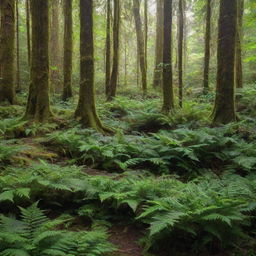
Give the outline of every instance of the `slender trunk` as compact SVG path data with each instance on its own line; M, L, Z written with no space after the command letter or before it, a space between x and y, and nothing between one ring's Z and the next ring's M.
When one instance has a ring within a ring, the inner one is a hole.
M19 32L19 0L16 0L16 61L17 59L16 68L16 89L19 93L21 91L20 74L20 49Z
M147 61L148 53L147 55L148 45L148 0L144 0L144 34L145 50L145 59L146 73L147 71Z
M107 17L106 36L106 48L105 73L105 81L106 97L109 93L110 80L111 70L111 0L107 0Z
M141 75L142 86L143 94L146 94L147 92L147 74L146 69L145 50L145 44L143 36L142 25L140 14L140 4L139 0L133 0L133 11L135 23L137 39L137 43L139 54L140 65Z
M107 100L109 101L116 97L116 92L118 79L119 59L119 51L120 23L120 0L114 0L114 15L113 34L113 60L112 71L110 79L109 88L109 92L107 96Z
M124 85L127 86L127 41L126 39L124 43L125 43L124 56L125 54L124 58L125 56L124 61Z
M106 132L106 129L102 125L100 120L98 117L95 104L94 79L94 47L93 24L93 0L80 0L80 85L79 100L75 115L81 122L85 127L90 127L95 129L100 132Z
M27 37L27 46L28 58L28 62L30 68L31 65L31 44L30 27L30 0L26 0L26 21Z
M174 108L174 101L173 84L172 63L172 53L171 49L172 41L172 17L173 19L172 12L172 0L164 0L164 30L163 51L163 112L167 114Z
M178 48L178 71L179 89L179 106L182 107L183 103L183 58L184 34L184 5L183 0L179 0L179 29Z
M211 18L212 14L211 5L212 0L207 0L207 7L206 18L206 22L205 41L205 45L204 64L204 71L203 88L203 92L206 94L209 90L209 75L210 57L210 50L211 32Z
M60 22L59 17L60 1L58 0L51 0L51 16L50 37L50 69L50 73L51 89L54 91L59 92L61 87L60 84L60 73L61 67L60 62L61 64L60 51Z
M48 0L31 0L32 31L32 38L31 73L31 81L30 85L26 111L25 115L25 119L30 119L39 122L44 122L48 120L51 116L49 94L49 13L48 15L49 8L49 4Z
M1 43L0 48L2 52L1 55L1 65L2 65L1 69L0 92L0 102L6 100L11 104L15 104L15 78L14 80L15 74L14 70L15 54L15 0L1 0L1 6L0 4L1 12L0 10L1 16L1 26L0 30L1 38Z
M63 92L62 99L65 101L72 97L72 65L73 45L73 28L72 7L72 0L64 0L64 50L63 71L63 75L64 79Z
M244 0L237 0L237 25L236 44L236 49L235 68L235 75L236 87L238 88L242 88L243 86L243 74L242 55L242 51L243 31L243 24L244 4Z
M163 60L163 21L164 17L163 12L163 0L157 0L157 10L156 14L157 18L156 29L156 34L155 53L155 65L153 82L153 86L156 88L161 86L162 84L162 69L161 64Z
M218 54L217 58L218 62L217 67L218 71L217 74L217 80L216 93L215 104L213 114L213 125L226 124L236 120L235 105L234 71L235 63L235 44L236 40L237 8L236 4L237 0L221 0L220 3L219 29L218 38Z

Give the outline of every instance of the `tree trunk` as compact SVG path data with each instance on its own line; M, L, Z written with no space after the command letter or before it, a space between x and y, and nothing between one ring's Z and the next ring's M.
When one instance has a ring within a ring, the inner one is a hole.
M116 97L116 93L118 79L119 59L119 44L120 38L119 40L120 34L120 0L114 0L114 13L113 32L113 52L112 71L109 84L109 91L107 97L108 102L109 101Z
M142 28L142 24L140 14L140 4L139 0L133 0L133 10L135 23L137 39L137 43L139 54L140 65L141 75L142 86L143 94L146 94L147 92L147 74L146 69L145 50L145 45Z
M60 87L61 89L60 82L60 73L61 67L60 62L61 64L60 43L60 22L59 18L60 1L58 0L51 0L51 14L50 35L50 73L51 89L56 92L60 92Z
M204 64L204 70L203 87L203 91L205 94L208 93L209 89L209 75L210 57L210 50L211 32L211 18L212 14L211 5L212 0L207 0L207 7L206 18L206 22L205 41L205 45Z
M26 21L27 37L27 44L28 60L28 64L30 68L31 65L31 44L30 27L30 0L26 0Z
M145 50L145 59L146 73L147 71L147 60L148 56L147 52L148 44L148 0L144 0L144 34Z
M107 17L106 36L106 51L105 70L105 88L106 96L109 95L110 78L111 72L111 0L107 0Z
M213 113L213 125L226 124L236 120L235 107L234 78L235 56L235 52L237 13L237 0L221 0L220 3L219 30L218 37L217 70L218 68L217 77L216 96L215 101L215 105Z
M162 69L161 64L163 60L163 26L164 20L163 22L164 17L163 12L163 0L157 0L157 11L156 15L157 17L156 30L156 34L155 53L155 65L153 82L153 86L156 88L161 86L162 84Z
M107 131L102 125L100 120L97 115L95 103L94 80L94 48L93 25L93 0L80 0L80 85L79 100L75 115L81 122L85 127L89 127L93 128L98 131L104 133Z
M15 104L15 81L14 77L15 71L14 73L15 50L15 0L1 0L1 26L0 30L1 38L1 43L0 48L2 52L1 55L1 68L0 93L0 102L7 100L11 104Z
M49 42L49 17L48 13L49 7L48 0L31 0L32 31L32 41L31 76L31 81L30 85L26 111L25 115L25 119L30 119L39 122L45 122L50 118L51 114L49 100Z
M243 31L243 24L244 4L244 0L237 0L237 26L236 45L236 49L235 68L235 75L236 87L238 88L242 88L243 86L243 74L242 55L242 51Z
M16 89L19 93L21 91L20 74L20 49L19 32L19 0L16 0L16 61L17 59L16 66Z
M179 0L179 29L178 48L178 71L179 89L179 106L182 107L183 103L183 55L184 37L184 5L183 0Z
M63 71L64 82L63 87L63 93L62 97L63 101L65 101L72 97L72 64L73 44L73 28L72 7L72 0L64 0L64 50Z
M172 41L172 0L164 0L164 30L163 51L163 104L163 112L167 114L174 108L174 103L173 84L172 63L172 53L171 49Z

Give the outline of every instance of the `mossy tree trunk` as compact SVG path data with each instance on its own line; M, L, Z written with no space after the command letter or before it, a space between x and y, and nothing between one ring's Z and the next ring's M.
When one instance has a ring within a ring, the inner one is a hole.
M221 0L220 3L219 29L218 36L217 71L217 80L216 93L215 104L213 114L213 125L226 124L236 120L235 105L234 71L235 63L235 49L236 35L237 13L237 0Z
M204 66L203 85L203 91L205 94L208 93L209 89L209 76L210 58L210 50L211 32L211 22L212 10L211 6L212 0L205 0L207 1L206 6L206 20L205 39L205 45L204 62Z
M19 92L21 91L20 74L20 41L19 34L20 36L19 29L19 0L16 0L16 91Z
M244 0L237 0L237 26L236 45L236 49L235 68L235 77L236 87L238 88L242 88L243 86L243 74L242 55L242 51L243 31L243 25L244 5Z
M109 85L109 89L108 93L107 98L108 101L112 100L116 95L117 84L118 80L119 62L119 51L120 31L120 0L114 0L114 12L113 31L113 51L112 70Z
M174 103L173 82L172 61L172 49L171 51L172 43L172 0L164 0L164 30L163 51L163 102L163 106L162 111L167 114L171 111L170 110L174 109Z
M50 1L51 5L51 12L50 33L50 75L51 89L54 93L54 91L58 93L61 91L61 77L60 72L62 68L61 65L61 56L60 51L61 53L60 40L60 0L52 0Z
M183 56L184 38L184 4L183 0L179 0L179 22L179 27L178 48L178 72L179 90L179 106L182 107L183 103Z
M63 101L65 101L72 97L72 65L73 45L73 27L72 6L72 0L64 0L64 51L63 72L64 81L63 88L63 92L62 97Z
M15 74L14 70L15 52L15 0L1 0L0 8L1 18L1 25L0 29L1 39L0 45L1 53L1 68L0 89L0 101L7 101L11 104L15 104Z
M31 31L30 26L30 0L26 0L26 22L27 42L27 46L28 60L28 64L30 68L31 65L31 40L30 29Z
M93 128L98 131L104 133L108 130L104 128L97 114L96 109L95 103L94 80L94 48L93 25L93 0L80 0L80 85L79 100L77 108L75 113L75 117L80 120L83 126Z
M154 88L159 88L162 84L162 69L161 64L163 60L163 26L164 20L163 9L163 5L164 1L162 0L157 0L157 6L156 17L157 21L156 24L156 34L155 53L155 66L154 73L153 84Z
M148 55L148 0L144 0L144 34L145 50L145 59L146 71L147 73L147 69Z
M32 38L31 73L31 80L25 116L25 119L27 119L39 122L45 122L50 118L51 114L49 100L49 16L48 12L49 8L48 0L31 0L32 31Z
M145 49L145 45L142 27L142 25L140 13L140 1L138 0L133 0L133 12L134 16L135 24L137 39L137 44L139 56L140 65L141 77L143 94L146 94L147 92L147 73L146 68Z
M105 70L105 87L106 97L109 93L110 80L111 70L111 0L107 0L107 17L106 36L106 51Z

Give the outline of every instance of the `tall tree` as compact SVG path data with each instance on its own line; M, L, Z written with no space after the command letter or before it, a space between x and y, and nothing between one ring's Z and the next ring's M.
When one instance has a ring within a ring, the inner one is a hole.
M153 82L153 86L156 88L161 86L162 80L162 67L160 66L163 60L163 22L164 24L163 5L164 1L162 0L157 0L157 7L156 16L157 20L156 25L156 34L155 53L155 65Z
M50 73L51 89L56 91L59 92L61 87L60 84L61 57L59 56L61 56L60 51L61 53L60 40L60 0L52 0L50 1L51 5L51 13L50 34Z
M107 17L106 36L106 51L105 70L105 83L106 95L110 94L109 93L110 78L111 72L111 0L107 0Z
M1 18L1 25L0 29L1 39L1 43L0 47L1 51L1 70L0 91L0 102L6 100L11 104L15 104L15 81L14 77L15 77L14 67L15 53L15 0L1 0L0 8Z
M235 75L236 87L238 88L242 88L243 86L243 74L242 55L242 51L243 31L243 25L244 5L244 0L237 0L237 26L236 45L236 49L235 68Z
M216 93L215 104L213 114L213 125L222 124L226 124L236 120L235 106L234 87L234 78L235 56L236 29L237 19L237 0L221 0L220 3L219 28L218 36L217 71L217 80Z
M174 102L173 83L172 62L172 49L171 51L172 39L172 0L164 0L164 30L163 51L163 104L163 112L167 114L174 108Z
M79 100L75 115L81 122L85 127L91 127L95 129L100 132L104 133L109 130L104 128L97 114L96 109L95 103L94 80L94 48L93 25L93 0L80 0L80 85Z
M65 101L72 97L72 65L73 45L73 27L72 6L72 0L64 0L64 51L63 72L64 81L63 88L63 92L62 99Z
M32 44L31 67L31 80L25 116L25 119L30 119L39 122L44 122L48 120L51 115L49 99L49 13L49 4L48 0L31 0L32 31Z
M210 58L210 50L211 32L211 22L212 10L211 6L212 0L205 0L207 1L206 8L206 20L205 39L205 44L204 63L204 68L203 87L203 92L206 93L208 92L209 88L209 76Z
M116 95L117 84L118 80L119 60L119 51L120 31L120 0L114 0L114 12L113 31L113 56L112 67L112 71L109 84L109 89L107 97L107 100L112 100Z
M146 72L147 72L148 50L148 0L144 0L144 34L145 50L145 58Z
M179 27L178 48L178 71L179 89L179 106L182 107L183 101L183 56L184 38L184 4L183 0L179 0L179 22Z
M141 75L142 86L143 94L146 94L147 92L147 75L146 68L145 49L145 45L142 27L142 25L140 13L140 1L138 0L133 0L133 11L135 23L136 32L137 40L137 44L139 56L140 65Z
M17 91L21 91L20 74L20 48L19 27L19 0L16 0L16 89Z
M27 45L28 59L28 63L30 67L31 64L31 44L30 27L30 0L26 0L26 21L27 37Z

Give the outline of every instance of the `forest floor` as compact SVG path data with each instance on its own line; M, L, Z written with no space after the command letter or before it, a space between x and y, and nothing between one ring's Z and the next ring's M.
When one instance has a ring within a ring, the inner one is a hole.
M26 208L37 201L41 210L45 210L50 219L63 222L57 229L69 231L97 231L100 226L104 228L96 237L89 237L94 256L170 256L255 256L256 247L254 218L256 214L256 122L256 104L254 100L255 87L240 100L240 122L220 127L211 127L209 117L211 109L208 98L201 96L195 101L185 102L184 108L167 117L159 112L161 101L155 96L144 100L136 96L121 97L110 103L99 103L98 110L103 123L116 129L115 136L106 136L80 126L78 122L72 118L75 106L74 102L66 103L58 102L54 104L53 110L59 120L42 125L20 120L25 105L11 107L7 106L0 107L0 178L0 213L13 213L20 219L19 206ZM0 251L2 245L0 231ZM109 253L109 247L114 251Z

